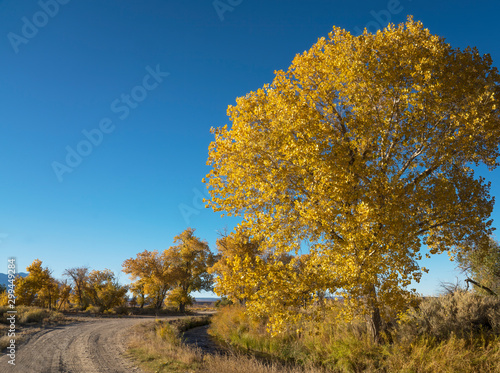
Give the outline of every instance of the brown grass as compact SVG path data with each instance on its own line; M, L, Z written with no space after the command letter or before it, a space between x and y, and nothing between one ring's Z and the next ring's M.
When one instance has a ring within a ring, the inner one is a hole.
M222 373L309 373L318 372L317 369L298 367L287 367L277 363L264 362L254 357L235 352L224 356L218 355L203 355L201 350L184 345L179 337L179 330L186 330L188 324L195 326L192 320L182 320L171 323L158 321L138 325L134 328L129 337L128 353L139 365L142 369L148 372L165 372L174 373L189 372Z

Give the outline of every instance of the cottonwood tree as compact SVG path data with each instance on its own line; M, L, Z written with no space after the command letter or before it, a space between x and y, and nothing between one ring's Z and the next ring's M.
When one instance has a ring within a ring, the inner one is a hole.
M218 253L215 264L208 271L216 275L214 282L214 292L231 300L243 304L268 296L269 291L274 288L273 300L264 313L254 310L254 315L266 316L266 314L272 314L274 319L283 316L284 309L295 306L298 301L312 301L318 288L318 270L309 271L309 267L315 267L304 265L313 258L309 254L305 254L293 256L287 253L275 254L270 250L264 250L260 243L252 240L245 232L239 231L228 234L224 233L216 242Z
M60 310L69 305L70 295L71 297L72 286L68 283L67 279L63 281L57 281L59 292L58 290L59 296L57 310Z
M122 271L130 275L130 279L135 281L132 285L132 291L138 294L143 294L143 300L141 309L146 301L153 304L156 309L161 309L168 291L172 288L172 282L170 264L166 259L164 252L160 254L157 250L151 251L146 250L143 252L139 253L135 259L131 258L124 261Z
M200 239L193 234L195 230L190 227L174 238L174 245L164 252L166 262L168 262L170 267L170 277L172 281L172 289L167 297L168 300L178 305L180 312L185 312L185 305L192 304L193 300L190 294L195 291L205 290L208 291L212 289L212 275L208 273L208 268L212 266L214 261L214 256L211 252L207 242Z
M308 243L310 258L303 263L308 274L317 273L317 289L344 297L346 318L359 309L366 315L373 338L378 339L381 323L381 306L390 306L396 311L404 308L416 289L407 289L412 281L419 281L424 270L417 261L422 258L421 247L426 244L431 254L467 252L470 242L478 242L491 232L490 214L493 206L488 183L475 175L471 165L485 164L490 170L496 167L500 140L499 101L499 75L489 55L480 55L476 48L456 49L409 17L407 22L396 27L391 25L375 34L365 32L357 37L335 26L328 38L321 38L311 49L296 57L287 71L277 71L273 82L236 100L237 105L227 108L232 125L213 129L215 140L209 147L208 165L212 168L206 180L212 199L207 203L215 210L242 217L240 228L250 232L253 240L259 240L263 250L271 250L275 256L297 252L304 243ZM298 312L295 306L275 317L272 313L277 308L274 296L282 290L300 286L301 277L292 277L268 285L268 292L246 302L249 312L269 313L271 326L277 333ZM267 265L266 273L292 273L297 270L294 260L286 264L278 260ZM294 300L297 306L305 301L297 296Z
M35 305L52 309L52 307L56 305L59 297L59 285L52 275L52 271L47 267L42 267L42 261L36 258L26 269L29 275L25 277L16 277L15 281L16 291L16 304L30 306Z
M85 292L88 280L89 268L85 266L81 267L77 267L64 270L63 276L69 277L73 284L73 290L76 297L79 308L83 310L88 307L88 300L85 296Z
M192 303L191 291L210 290L212 285L212 276L207 272L207 268L213 265L214 257L210 251L207 243L194 236L194 229L188 228L173 239L175 245L160 253L156 250L151 252L147 250L138 254L136 259L131 258L124 261L122 271L128 274L134 282L132 288L139 296L142 292L147 295L149 300L153 302L157 309L161 308L165 299L176 304L181 312L185 312L185 306Z
M145 286L143 282L139 281L135 281L135 282L131 284L129 290L132 292L133 296L132 301L134 305L139 305L141 309L143 308L146 303L146 299Z
M89 273L86 291L91 300L91 304L99 308L100 313L101 312L112 309L114 307L124 304L126 301L125 297L128 290L128 287L119 284L114 273L108 269L103 270L93 270Z

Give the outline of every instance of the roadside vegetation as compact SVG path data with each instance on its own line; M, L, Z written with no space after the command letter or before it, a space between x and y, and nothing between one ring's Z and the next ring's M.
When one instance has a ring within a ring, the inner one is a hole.
M66 322L67 318L62 313L52 310L37 307L21 306L16 308L16 331L15 329L16 336L15 338L17 342L22 342L25 336L25 327L37 328L49 325L55 325ZM0 306L0 351L7 347L11 338L8 335L10 323L8 319L9 314L6 312L11 309L6 306Z
M300 366L312 366L332 372L500 372L500 298L491 296L484 296L461 289L451 294L421 299L419 304L409 308L406 312L384 324L380 343L373 343L364 318L357 318L348 323L336 321L342 305L337 302L332 303L321 322L303 322L288 326L288 332L273 336L266 330L267 320L253 318L246 314L244 306L234 305L223 307L213 318L209 332L219 340L242 351L279 360Z
M194 372L217 373L308 373L318 372L318 369L306 369L299 367L286 366L278 362L265 361L250 355L231 351L224 355L215 355L205 354L198 348L183 344L182 332L194 327L208 324L209 318L185 318L173 321L159 321L141 324L134 327L130 334L128 354L144 371L158 373L164 372L175 373Z

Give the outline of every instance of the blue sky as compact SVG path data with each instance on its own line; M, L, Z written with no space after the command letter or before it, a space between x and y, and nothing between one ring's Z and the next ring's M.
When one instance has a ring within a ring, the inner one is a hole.
M330 1L198 0L191 1L71 0L0 0L0 172L2 176L0 187L0 272L6 272L8 256L16 256L20 272L37 257L59 277L66 268L84 265L97 269L109 268L119 275L122 282L129 281L121 271L122 262L144 250L165 249L172 245L173 237L189 226L214 249L218 230L233 227L237 221L201 208L201 197L206 190L201 180L208 171L206 163L211 128L228 124L226 109L237 98L272 81L274 70L287 68L296 54L308 49L335 25L357 34L366 26L371 31L384 27L388 22L401 23L411 14L433 33L444 37L455 47L478 46L480 53L491 53L495 66L500 64L498 17L500 6L496 2L387 0L383 1ZM418 291L430 295L439 290L439 281L454 281L459 274L445 255L421 262L431 270L418 286ZM489 172L481 168L478 172L492 182L492 196L500 196L500 170ZM493 213L494 227L500 227L500 211L498 205ZM72 153L78 151L85 155L79 158Z

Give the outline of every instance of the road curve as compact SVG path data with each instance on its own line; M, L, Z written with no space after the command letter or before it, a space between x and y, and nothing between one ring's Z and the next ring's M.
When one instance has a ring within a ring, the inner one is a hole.
M120 318L98 319L86 322L76 323L45 329L33 335L24 343L19 346L16 352L15 367L8 363L9 358L6 354L0 357L0 372L39 373L127 373L131 372L142 373L143 371L135 366L124 354L126 349L125 340L127 330L133 325L155 319L150 317L139 317L137 318Z

